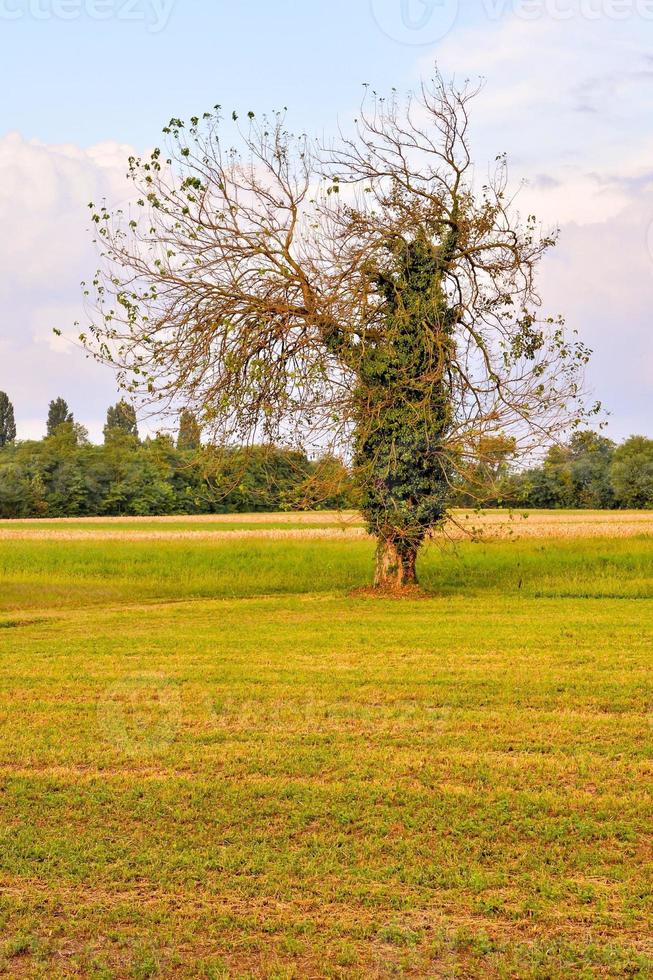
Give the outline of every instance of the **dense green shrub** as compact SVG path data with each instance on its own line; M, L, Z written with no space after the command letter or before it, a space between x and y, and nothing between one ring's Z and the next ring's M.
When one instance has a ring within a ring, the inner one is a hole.
M653 508L653 441L642 436L632 436L619 446L607 438L592 432L577 432L567 445L551 447L541 465L517 472L504 465L495 482L486 487L488 494L482 503L487 506L518 506L530 508L563 509L640 509ZM457 497L461 503L469 503L469 495L465 487L460 487Z
M0 449L0 518L241 513L312 509L344 509L360 506L348 472L339 460L329 456L310 461L303 452L268 446L222 449L206 446L184 447L196 442L194 431L180 445L164 434L141 442L129 427L113 426L103 446L89 444L84 427L70 421L57 425L52 435L42 440L8 443ZM653 508L653 440L635 435L619 446L594 432L575 433L568 445L552 447L540 465L520 472L510 468L510 441L497 441L495 466L485 446L482 463L470 470L470 486L458 485L453 502L460 506L517 506L527 508Z
M208 447L178 448L167 435L142 441L125 427L114 426L103 446L90 445L83 429L72 422L64 422L45 440L11 443L0 449L0 518L32 517L149 515L250 512L308 508L343 507L349 505L347 473L337 460L310 461L304 453L271 447L258 446L247 449L216 450Z

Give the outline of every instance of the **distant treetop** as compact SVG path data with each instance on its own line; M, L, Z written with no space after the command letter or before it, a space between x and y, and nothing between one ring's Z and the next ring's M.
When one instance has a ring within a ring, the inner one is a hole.
M177 448L183 450L193 450L199 448L201 439L201 427L194 413L186 409L180 413L179 427L177 441Z
M16 437L16 429L13 405L4 391L0 391L0 448L5 445L14 441Z
M66 400L60 396L50 402L47 420L47 435L50 436L54 435L58 427L67 423L73 423L74 419Z
M136 415L134 407L122 398L118 403L108 408L106 423L104 429L104 437L106 443L108 437L116 433L122 433L133 436L137 439L139 435L138 431Z

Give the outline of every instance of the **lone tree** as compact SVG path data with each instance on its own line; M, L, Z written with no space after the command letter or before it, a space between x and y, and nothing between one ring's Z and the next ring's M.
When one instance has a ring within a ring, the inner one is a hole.
M416 555L427 535L444 522L453 487L496 438L510 439L517 453L528 453L582 418L582 370L590 351L566 335L561 320L540 316L534 277L539 261L556 236L539 233L534 217L520 219L507 192L506 160L500 156L484 184L476 188L468 140L468 114L477 86L455 87L437 75L405 103L368 94L352 133L324 147L287 131L283 113L234 124L234 149L219 108L187 124L174 118L165 129L167 150L128 161L137 201L129 214L91 205L104 262L94 281L97 303L92 325L80 337L98 357L114 365L126 390L170 404L180 400L198 414L215 441L237 443L289 440L338 450L350 461L368 528L378 541L376 585L396 589L416 582Z
M14 441L17 435L15 422L14 409L8 396L4 391L0 391L0 448Z
M62 397L58 397L50 402L47 420L47 436L54 435L59 426L67 423L72 424L74 420L73 416L66 401Z
M195 450L199 448L201 439L201 427L194 413L185 408L180 414L177 441L177 448L183 450Z
M138 439L138 431L136 413L134 407L123 398L116 405L108 407L106 422L103 431L105 442L115 434L125 434Z

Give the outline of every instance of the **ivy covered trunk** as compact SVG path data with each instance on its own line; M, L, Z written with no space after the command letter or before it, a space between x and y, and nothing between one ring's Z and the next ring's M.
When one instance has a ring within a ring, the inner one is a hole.
M417 584L416 564L418 553L429 532L444 521L450 496L451 468L445 442L451 420L451 396L448 383L448 370L453 340L448 308L442 290L443 274L453 242L445 237L445 244L435 245L424 237L393 247L389 272L378 277L386 314L385 329L366 347L359 364L358 389L358 414L354 463L362 490L361 508L369 531L377 540L375 587L397 592Z
M402 542L381 539L377 544L375 579L374 584L376 588L388 591L399 591L417 584L416 564L417 556L417 548L413 546L405 547Z

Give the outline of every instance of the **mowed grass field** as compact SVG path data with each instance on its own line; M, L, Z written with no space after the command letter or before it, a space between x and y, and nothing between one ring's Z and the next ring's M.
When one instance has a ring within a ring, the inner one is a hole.
M574 514L488 515L485 538L430 544L419 567L426 598L396 601L355 594L370 581L373 550L355 516L318 514L203 520L0 523L0 973L21 977L298 977L653 977L653 514ZM457 515L462 526L477 523L477 516Z

